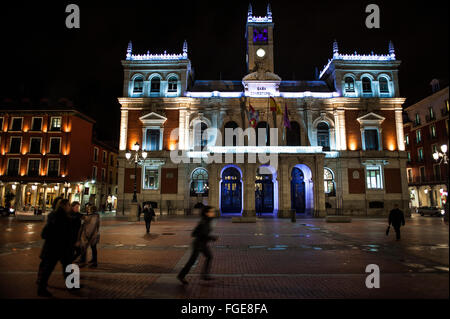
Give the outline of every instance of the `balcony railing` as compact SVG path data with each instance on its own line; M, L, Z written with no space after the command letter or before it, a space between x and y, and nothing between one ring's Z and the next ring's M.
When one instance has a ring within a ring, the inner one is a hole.
M437 175L434 175L430 176L417 176L413 178L408 178L408 183L411 185L427 184L434 183L445 183L446 181L445 177Z

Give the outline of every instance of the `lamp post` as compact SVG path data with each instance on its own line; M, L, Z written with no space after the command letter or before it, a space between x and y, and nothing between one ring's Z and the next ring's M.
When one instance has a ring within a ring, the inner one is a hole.
M134 163L135 172L134 177L134 189L132 202L137 204L137 182L136 184L137 176L137 168L138 164L141 165L144 163L147 157L147 152L143 151L145 150L140 150L140 146L138 142L136 142L133 146L131 151L127 150L125 154L126 159L131 163Z
M447 152L448 148L446 144L442 144L444 145L441 145L441 152L437 151L434 154L433 152L433 157L435 161L439 161L439 168L443 162L445 164L449 165L448 164L448 157ZM445 182L447 194L445 202L445 214L447 214L448 214L448 192L449 191L448 186L448 177L445 177ZM448 215L447 215L447 219L448 217Z

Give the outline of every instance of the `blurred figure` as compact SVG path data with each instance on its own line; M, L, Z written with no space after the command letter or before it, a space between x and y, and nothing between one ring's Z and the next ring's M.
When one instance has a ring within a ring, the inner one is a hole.
M405 225L405 221L403 212L399 209L399 205L395 204L393 209L390 211L389 218L389 226L392 224L396 233L396 240L399 241L400 239L400 227Z
M72 239L70 217L71 207L68 200L60 197L55 199L53 206L53 210L48 216L46 224L42 231L41 237L45 240L43 248L40 256L41 262L39 266L37 284L38 282L38 295L44 297L52 297L51 293L47 290L47 286L49 278L59 260L62 265L63 277L66 278L68 274L65 272L66 266L72 262Z
M155 215L155 213L152 206L151 205L147 203L144 207L143 211L144 215L144 219L146 226L146 233L149 234L150 232L150 230L151 222Z
M73 251L73 257L72 262L81 254L80 243L80 231L82 222L83 214L80 213L80 204L78 201L74 201L71 205L71 211L70 215L71 225L72 243Z
M99 228L100 226L100 217L97 211L96 206L89 206L87 213L83 218L83 223L81 227L80 236L80 242L81 252L80 263L85 265L86 261L87 250L90 245L92 253L92 258L89 262L91 267L97 267L97 243L99 242L100 236Z
M189 284L185 279L185 277L197 259L201 252L206 258L206 259L202 273L202 280L212 280L209 276L209 270L212 257L211 251L208 247L208 241L216 241L218 237L210 235L211 231L211 222L215 215L214 209L210 206L203 206L201 214L201 220L192 233L192 237L194 237L192 254L190 258L186 264L177 277L181 282L183 284Z

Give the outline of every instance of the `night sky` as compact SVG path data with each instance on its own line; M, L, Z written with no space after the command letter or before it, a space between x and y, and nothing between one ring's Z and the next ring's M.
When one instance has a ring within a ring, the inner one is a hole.
M127 1L91 3L94 1L62 1L58 4L44 4L40 1L9 3L8 8L3 2L0 11L1 54L3 63L0 74L0 102L5 98L38 100L43 97L55 101L63 97L73 100L76 106L96 119L99 139L118 141L120 119L117 98L122 96L123 75L121 60L125 58L128 41L133 40L133 53L162 53L165 49L169 53L181 53L184 39L188 41L190 58L197 80L219 80L241 80L245 73L245 29L248 1L147 1L137 2ZM285 80L314 80L314 67L322 69L332 54L332 42L336 37L341 53L373 53L388 54L388 40L393 40L397 56L402 62L400 69L400 94L408 99L405 106L431 93L429 83L434 77L448 83L448 6L445 1L317 1L271 1L274 24L275 72ZM81 29L67 29L65 25L65 6L73 2L80 6ZM381 29L367 29L365 7L371 3L379 4L381 11ZM254 15L263 17L266 13L267 1L252 1Z

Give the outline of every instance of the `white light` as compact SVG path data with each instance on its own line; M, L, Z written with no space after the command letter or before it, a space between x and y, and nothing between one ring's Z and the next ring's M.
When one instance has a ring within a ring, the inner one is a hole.
M436 152L434 153L433 154L433 158L436 160L440 159L439 158L439 154Z
M95 182L94 178L91 182L93 185Z
M441 149L443 153L446 153L447 151L447 146L448 145L445 144L441 145Z
M428 189L425 189L424 192L426 195L428 193Z
M147 152L142 152L142 156L145 160L147 157Z
M37 186L35 185L33 185L31 186L32 190L36 190L37 188Z
M13 191L14 190L16 190L16 185L14 183L12 186Z
M256 51L257 56L262 58L262 57L266 56L264 55L266 54L264 49L261 48Z
M125 156L128 161L131 157L131 153L130 152L126 152L125 155Z
M140 147L139 143L137 141L133 146L133 150L135 151L139 151Z
M445 210L441 210L441 215L444 215L445 214Z

